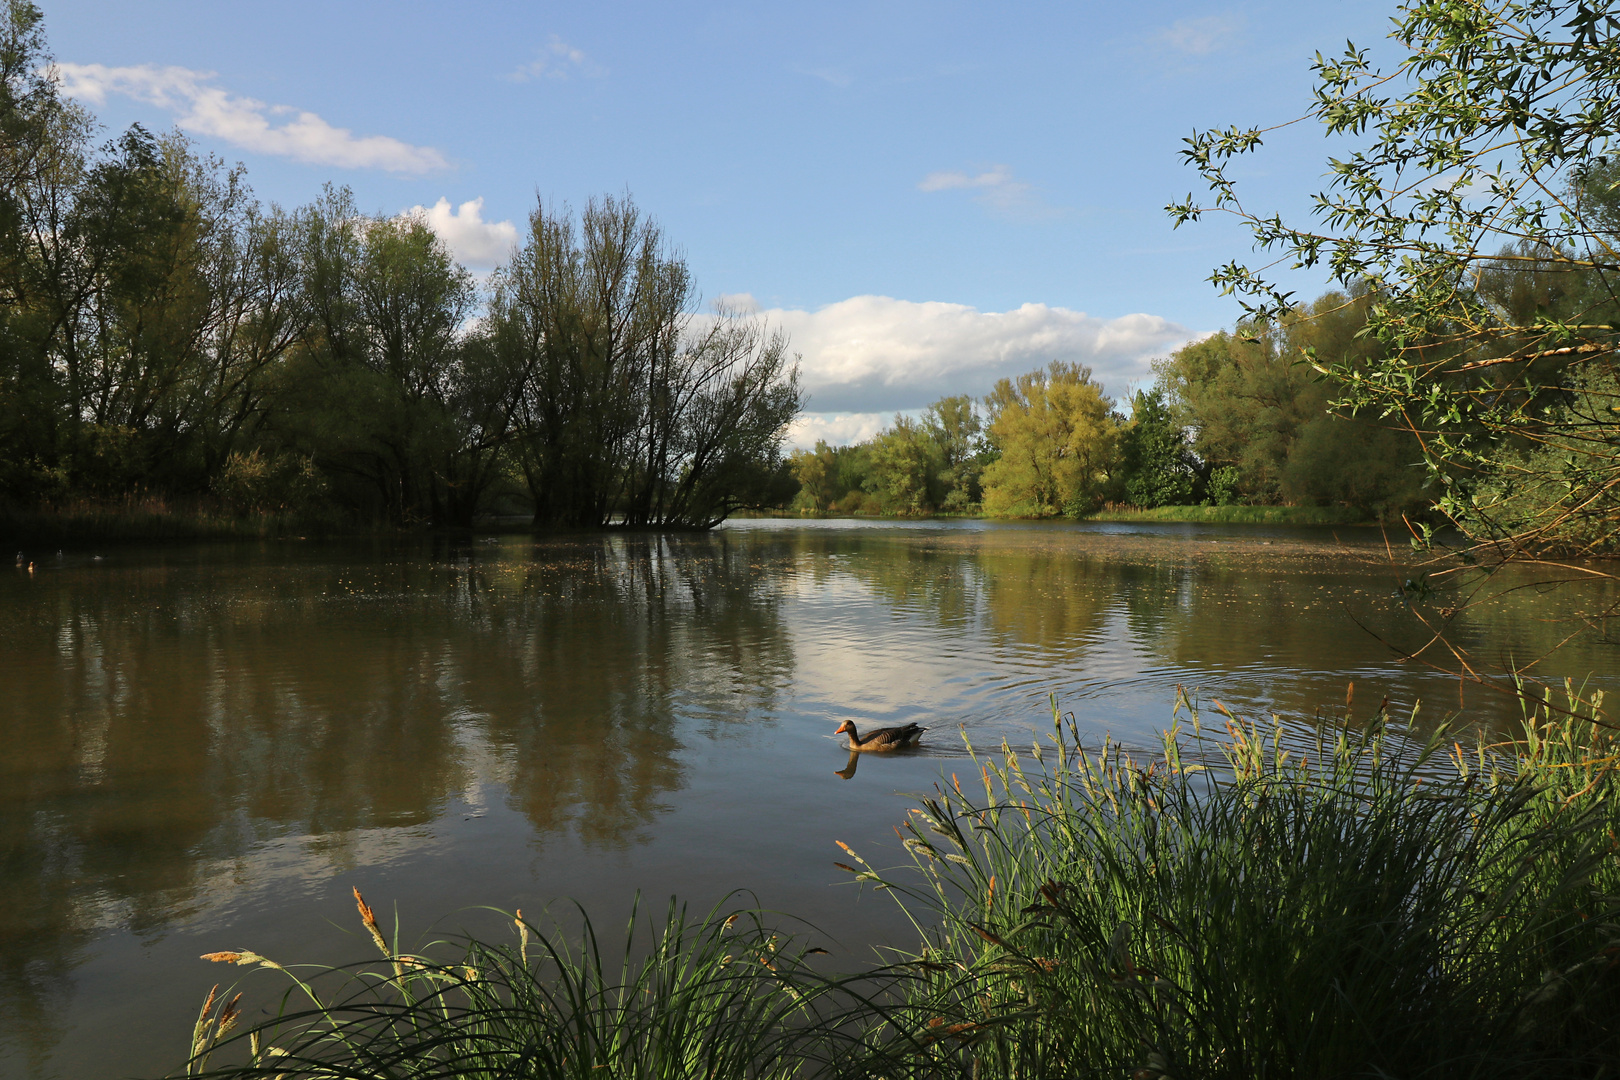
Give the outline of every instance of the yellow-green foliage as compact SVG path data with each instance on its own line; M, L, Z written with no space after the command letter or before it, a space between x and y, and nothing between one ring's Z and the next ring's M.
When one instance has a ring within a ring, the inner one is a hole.
M1097 504L1114 463L1119 431L1108 400L1086 366L1054 361L1047 370L999 381L986 401L990 414L988 436L1001 455L983 472L983 506L987 515L1008 517L1079 516Z

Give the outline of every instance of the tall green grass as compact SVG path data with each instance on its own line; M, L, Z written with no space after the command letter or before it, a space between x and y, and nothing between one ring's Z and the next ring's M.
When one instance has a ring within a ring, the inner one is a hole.
M968 783L953 775L912 811L902 829L915 866L883 871L852 850L850 873L891 892L915 921L920 947L892 963L850 975L829 975L758 912L689 919L676 907L643 945L633 927L611 965L593 931L541 935L520 921L513 946L465 943L453 964L400 953L361 911L384 958L380 965L308 978L250 953L215 955L291 979L281 1016L244 1034L214 998L199 1021L190 1074L238 1077L1044 1077L1593 1077L1612 1074L1620 1057L1619 746L1600 722L1601 699L1573 691L1528 713L1519 740L1470 747L1444 734L1416 740L1381 716L1365 729L1309 730L1226 721L1212 732L1185 699L1156 754L1133 756L1114 743L1083 752L1077 728L1054 709L1052 734L1026 751L976 757Z
M1382 716L1370 730L1297 737L1233 722L1214 740L1197 717L1167 733L1158 758L1139 762L1113 745L1077 754L1078 732L1057 718L1048 744L982 761L972 786L946 785L914 811L905 828L924 886L860 866L861 875L890 885L917 918L932 979L894 1024L942 1034L915 1067L978 1077L1053 1076L1214 1077L1482 1077L1593 1076L1620 1060L1620 946L1613 739L1588 716L1560 714L1549 703L1526 720L1523 742L1468 752L1441 736L1418 744L1388 733Z
M362 920L382 954L382 962L342 969L292 969L251 952L209 953L206 959L271 970L289 981L277 1017L244 1032L236 1031L241 998L211 993L198 1020L186 1075L199 1077L454 1078L761 1078L765 1080L838 1073L867 1056L860 1048L876 1013L863 987L891 985L880 976L824 977L808 961L816 953L769 926L757 911L712 912L695 920L673 901L662 923L642 926L633 913L620 949L606 949L585 913L572 931L539 929L515 914L513 945L438 942L461 951L454 963L402 951L384 938L369 908L356 890Z

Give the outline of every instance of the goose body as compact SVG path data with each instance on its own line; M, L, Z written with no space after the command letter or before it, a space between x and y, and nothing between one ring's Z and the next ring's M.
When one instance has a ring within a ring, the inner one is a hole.
M882 751L899 749L915 745L926 729L915 723L872 730L862 737L852 722L846 719L834 734L848 733L851 751Z

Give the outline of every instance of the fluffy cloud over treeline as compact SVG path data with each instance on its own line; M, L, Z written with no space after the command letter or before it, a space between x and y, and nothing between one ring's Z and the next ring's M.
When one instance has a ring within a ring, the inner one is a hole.
M883 414L920 408L944 395L986 393L999 378L1015 376L1056 360L1084 363L1113 394L1150 376L1149 362L1196 336L1190 329L1161 316L1134 313L1107 320L1062 307L1030 302L1007 312L989 312L958 303L905 301L883 296L858 296L811 311L778 308L760 310L750 296L721 297L722 302L758 313L791 335L792 349L802 355L802 380L810 396L808 411L828 418L821 427L835 437L848 425L852 435L860 422L837 424L827 414Z

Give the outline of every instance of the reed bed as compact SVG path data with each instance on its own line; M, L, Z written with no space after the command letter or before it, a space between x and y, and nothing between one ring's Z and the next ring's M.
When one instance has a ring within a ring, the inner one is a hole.
M586 912L569 932L554 924L545 931L513 913L515 943L439 942L461 952L453 964L402 951L384 937L367 903L355 892L361 919L383 957L381 962L346 968L291 969L252 952L213 953L204 959L271 970L289 981L275 1019L238 1032L239 998L212 992L197 1021L187 1077L454 1078L781 1078L841 1074L848 1062L868 1057L858 1045L871 1035L874 1010L864 987L892 988L892 972L828 979L808 962L823 950L804 947L767 924L759 911L713 911L695 920L673 900L663 922L642 927L633 913L619 951L605 950Z
M920 946L866 972L832 976L760 912L714 912L692 921L675 905L642 946L634 922L611 966L588 922L573 936L514 922L515 945L462 942L454 964L396 951L360 902L382 964L309 978L251 953L212 955L290 980L279 1017L239 1033L229 999L213 996L199 1019L187 1076L306 1077L1123 1077L1594 1077L1614 1075L1620 1056L1619 746L1601 723L1601 698L1570 690L1526 713L1519 740L1469 747L1443 732L1417 741L1380 716L1362 730L1262 726L1225 715L1213 731L1185 698L1156 755L1131 755L1113 743L1082 751L1075 723L1054 710L1052 735L1028 749L975 757L971 782L943 781L901 826L912 865L881 869L851 849L847 871L894 896L914 921Z

